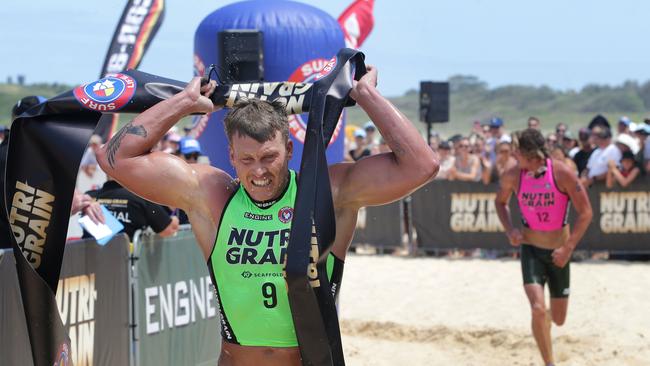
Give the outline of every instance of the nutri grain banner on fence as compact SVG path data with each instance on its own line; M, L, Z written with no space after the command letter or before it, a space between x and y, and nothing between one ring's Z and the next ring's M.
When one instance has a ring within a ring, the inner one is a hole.
M498 186L497 184L484 185L480 183L467 182L433 181L413 194L413 223L417 232L418 244L421 248L467 248L510 249L509 244L497 215L494 203ZM594 215L592 222L577 249L621 251L650 251L650 241L647 237L650 233L650 179L639 179L629 187L609 189L602 184L597 184L589 188L588 192ZM521 227L521 219L514 194L509 202L514 226ZM575 213L571 207L569 221L571 225Z
M62 322L64 329L70 340L70 348L66 360L76 366L96 366L127 365L129 361L129 304L128 281L128 242L126 236L121 235L116 237L105 246L99 246L92 240L75 241L67 244L54 301ZM21 299L14 257L10 250L5 250L0 258L0 319L3 319L0 329L0 365L23 365L28 366L34 364L30 348L30 342Z

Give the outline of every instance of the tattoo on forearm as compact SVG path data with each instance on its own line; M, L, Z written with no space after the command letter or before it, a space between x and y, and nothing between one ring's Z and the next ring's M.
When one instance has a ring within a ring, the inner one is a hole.
M115 134L107 144L107 156L109 165L114 169L115 159L115 155L120 146L122 139L128 134L136 135L141 136L146 139L147 135L147 132L143 125L134 125L130 122L126 125Z
M582 191L582 187L580 183L578 182L576 185L576 192L580 192Z

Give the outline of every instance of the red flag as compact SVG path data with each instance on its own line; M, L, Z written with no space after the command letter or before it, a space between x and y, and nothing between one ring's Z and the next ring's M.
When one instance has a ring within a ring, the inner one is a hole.
M374 0L356 0L339 16L338 21L344 33L347 48L359 48L370 33L374 25L373 8L374 4Z

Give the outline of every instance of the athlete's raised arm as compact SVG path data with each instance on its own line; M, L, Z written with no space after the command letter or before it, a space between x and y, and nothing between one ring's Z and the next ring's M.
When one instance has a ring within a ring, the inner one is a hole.
M357 207L385 204L404 197L432 179L437 174L439 166L436 156L410 120L377 91L377 70L369 65L368 71L354 87L350 95L364 110L375 124L392 152L370 156L353 163L344 163L333 165L330 169L335 207Z
M143 112L117 132L100 150L97 157L99 164L104 171L131 191L148 200L174 207L186 208L196 201L199 182L198 170L205 170L205 167L191 166L178 157L162 152L150 152L153 147L180 118L193 113L207 113L213 111L213 103L208 97L214 90L215 84L211 83L201 87L199 78L194 78L183 91Z

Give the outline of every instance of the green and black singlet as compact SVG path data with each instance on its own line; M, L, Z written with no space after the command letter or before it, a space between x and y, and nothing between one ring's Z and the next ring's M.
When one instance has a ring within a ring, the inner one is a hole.
M289 183L280 197L270 204L265 205L254 202L241 184L225 205L213 249L207 263L215 289L219 307L222 338L227 342L248 346L289 347L298 346L288 299L284 270L297 186L295 171L290 171ZM335 293L339 291L343 268L343 262L330 254L327 260L327 274Z

